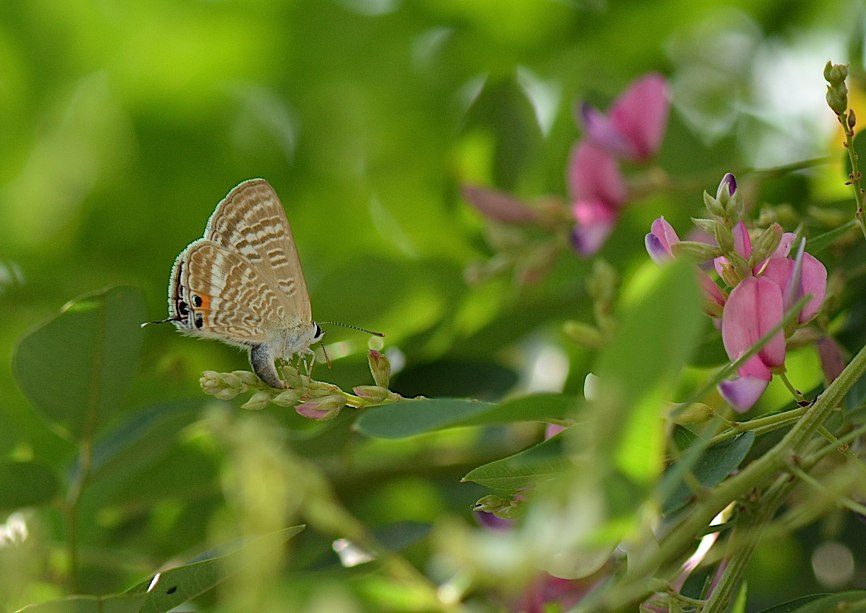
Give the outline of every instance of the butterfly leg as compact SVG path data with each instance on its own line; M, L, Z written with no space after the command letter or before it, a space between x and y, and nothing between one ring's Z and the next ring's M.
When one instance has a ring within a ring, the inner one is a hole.
M262 381L272 387L281 389L287 386L279 377L274 362L274 357L269 346L263 343L251 346L249 354L249 360L253 370Z

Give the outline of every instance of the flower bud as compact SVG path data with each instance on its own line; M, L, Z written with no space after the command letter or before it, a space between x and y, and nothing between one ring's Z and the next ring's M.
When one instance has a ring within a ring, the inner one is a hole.
M839 91L833 88L828 88L826 96L826 101L829 107L838 115L842 115L847 108L847 95L841 95Z
M752 252L750 260L753 265L763 261L769 257L775 252L781 241L783 233L781 226L777 223L773 223L761 233L752 245Z
M297 405L295 409L301 416L318 421L324 421L332 419L338 415L343 406L345 406L345 400L344 396L335 394L312 399Z
M733 197L737 189L737 183L735 177L732 173L726 173L718 186L717 191L716 199L724 206L731 197Z
M286 407L292 407L299 401L300 396L297 390L293 389L286 389L272 398L271 402L279 406Z
M848 112L848 127L853 129L855 127L856 123L856 118L855 113L853 109L849 109Z
M359 386L352 388L355 395L372 404L377 404L382 402L390 396L390 391L386 388L375 386Z
M735 243L733 234L730 228L721 223L717 223L714 229L714 235L716 242L723 253L731 253L735 251Z
M675 256L679 257L683 255L688 255L701 262L709 261L720 255L720 251L717 246L697 241L681 241L672 246Z
M691 220L696 227L703 232L710 235L714 235L716 230L715 231L715 227L719 222L714 219L696 218L691 218Z
M692 403L680 409L673 417L673 422L678 425L687 425L703 423L710 419L714 414L713 409L707 405L702 403Z
M384 354L375 350L368 351L368 361L373 379L377 386L387 389L390 381L391 367L390 362Z
M238 370L231 373L230 374L242 383L248 386L254 386L259 385L260 381L255 373L247 370Z
M733 264L726 258L716 258L716 269L722 279L729 287L736 287L742 279L738 274Z
M495 495L486 495L477 501L473 507L473 511L494 514L498 517L506 519L514 519L520 516L524 508L522 504L523 501L521 497L516 497L510 499Z
M564 334L570 339L581 346L590 349L601 349L604 345L604 338L600 331L595 327L585 323L571 320L564 323L562 329Z
M241 408L249 410L261 410L271 401L271 393L264 391L256 391L247 402L241 405Z
M717 199L710 196L708 192L704 191L703 196L704 204L709 213L715 217L720 218L724 218L725 214L725 210L724 208Z
M840 83L844 82L848 75L848 66L844 64L833 64L828 61L824 69L824 78L832 85L837 85Z

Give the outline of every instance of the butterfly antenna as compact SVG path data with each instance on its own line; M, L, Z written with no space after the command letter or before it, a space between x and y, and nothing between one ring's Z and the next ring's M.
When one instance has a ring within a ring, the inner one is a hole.
M364 328L357 326L352 325L339 322L329 321L324 322L319 322L320 324L331 325L335 325L356 330L380 337L385 337L384 333L374 331Z

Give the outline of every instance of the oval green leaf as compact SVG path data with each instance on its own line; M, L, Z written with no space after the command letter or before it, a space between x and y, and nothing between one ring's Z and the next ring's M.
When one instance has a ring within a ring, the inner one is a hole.
M563 454L563 436L556 436L539 444L511 456L475 468L463 477L462 481L471 481L498 491L510 492L536 485L558 475L571 464Z
M754 432L745 432L730 439L725 440L707 448L697 461L691 467L692 474L703 487L709 488L718 484L739 466L754 443L755 436ZM663 499L662 510L665 515L675 512L684 507L694 494L685 481L682 470L675 464L664 475L661 487L662 492L671 492Z
M360 415L355 427L365 435L378 438L402 438L451 427L489 425L533 421L543 422L573 417L578 404L573 396L553 393L541 393L524 396L498 405L469 399L430 399L408 400L368 409Z
M205 553L194 562L162 572L130 589L126 594L146 594L147 598L140 609L140 613L157 613L170 610L211 589L229 577L237 566L235 559L243 559L245 548L254 547L259 548L263 545L276 548L283 547L285 543L303 530L305 526L295 526L253 539L227 553L223 551Z
M89 438L117 412L124 392L136 373L140 356L143 337L140 325L145 316L144 302L140 290L132 287L116 287L104 291L86 295L67 304L58 316L27 334L19 342L13 355L13 372L19 386L35 408L48 420L75 440Z

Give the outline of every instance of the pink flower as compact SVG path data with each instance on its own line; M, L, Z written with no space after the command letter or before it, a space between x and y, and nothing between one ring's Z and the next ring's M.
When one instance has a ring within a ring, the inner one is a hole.
M645 240L646 249L651 258L656 262L660 264L673 257L672 246L681 241L673 227L662 217L660 217L653 222L651 228L651 232L646 235Z
M821 364L825 379L828 384L835 380L844 369L846 365L845 360L841 346L833 339L829 337L823 337L817 341L817 346Z
M736 360L783 319L784 312L806 295L812 296L798 314L797 324L806 323L820 311L826 291L827 271L821 262L804 251L805 241L801 241L795 260L785 256L790 251L791 239L783 236L783 243L769 260L761 266L760 276L746 278L732 291L725 305L722 321L722 333L724 345L730 359ZM785 357L785 340L783 332L779 331L764 347L738 370L739 379L722 382L718 389L735 410L743 412L751 408L761 395L772 377L773 369L783 366Z
M510 224L524 224L536 221L538 217L537 212L512 195L499 191L477 186L464 186L461 190L463 196L480 212L488 218Z
M669 110L666 81L660 74L652 73L632 83L612 105L607 115L585 103L580 106L579 113L580 122L583 126L585 135L591 143L618 158L637 160L646 160L656 153L659 147L667 125Z
M657 152L667 125L669 110L666 82L662 76L654 73L635 81L612 105L607 115L585 103L579 108L579 121L583 125L585 140L575 146L568 165L568 183L573 204L572 209L576 224L572 237L576 250L582 255L592 255L601 248L615 225L627 196L627 191L617 163L617 159L646 160Z
M780 288L784 297L784 305L787 310L806 294L812 297L801 310L797 321L801 324L809 321L818 313L822 305L826 291L827 277L826 268L812 255L804 252L805 241L801 241L796 260L785 257L773 257L765 264L762 276L773 280Z
M576 250L582 255L592 255L603 245L616 223L620 210L626 199L626 188L615 160L607 152L583 141L574 148L569 164L568 182L572 199L572 210L576 223L573 233L573 240Z
M724 346L730 360L736 360L749 350L763 336L782 321L784 313L782 290L773 280L761 277L751 277L742 281L731 293L725 305L721 329ZM772 377L773 369L783 366L785 358L785 338L781 329L754 355L739 368L737 379L722 382L719 386L720 393L737 412L746 412L759 399Z

